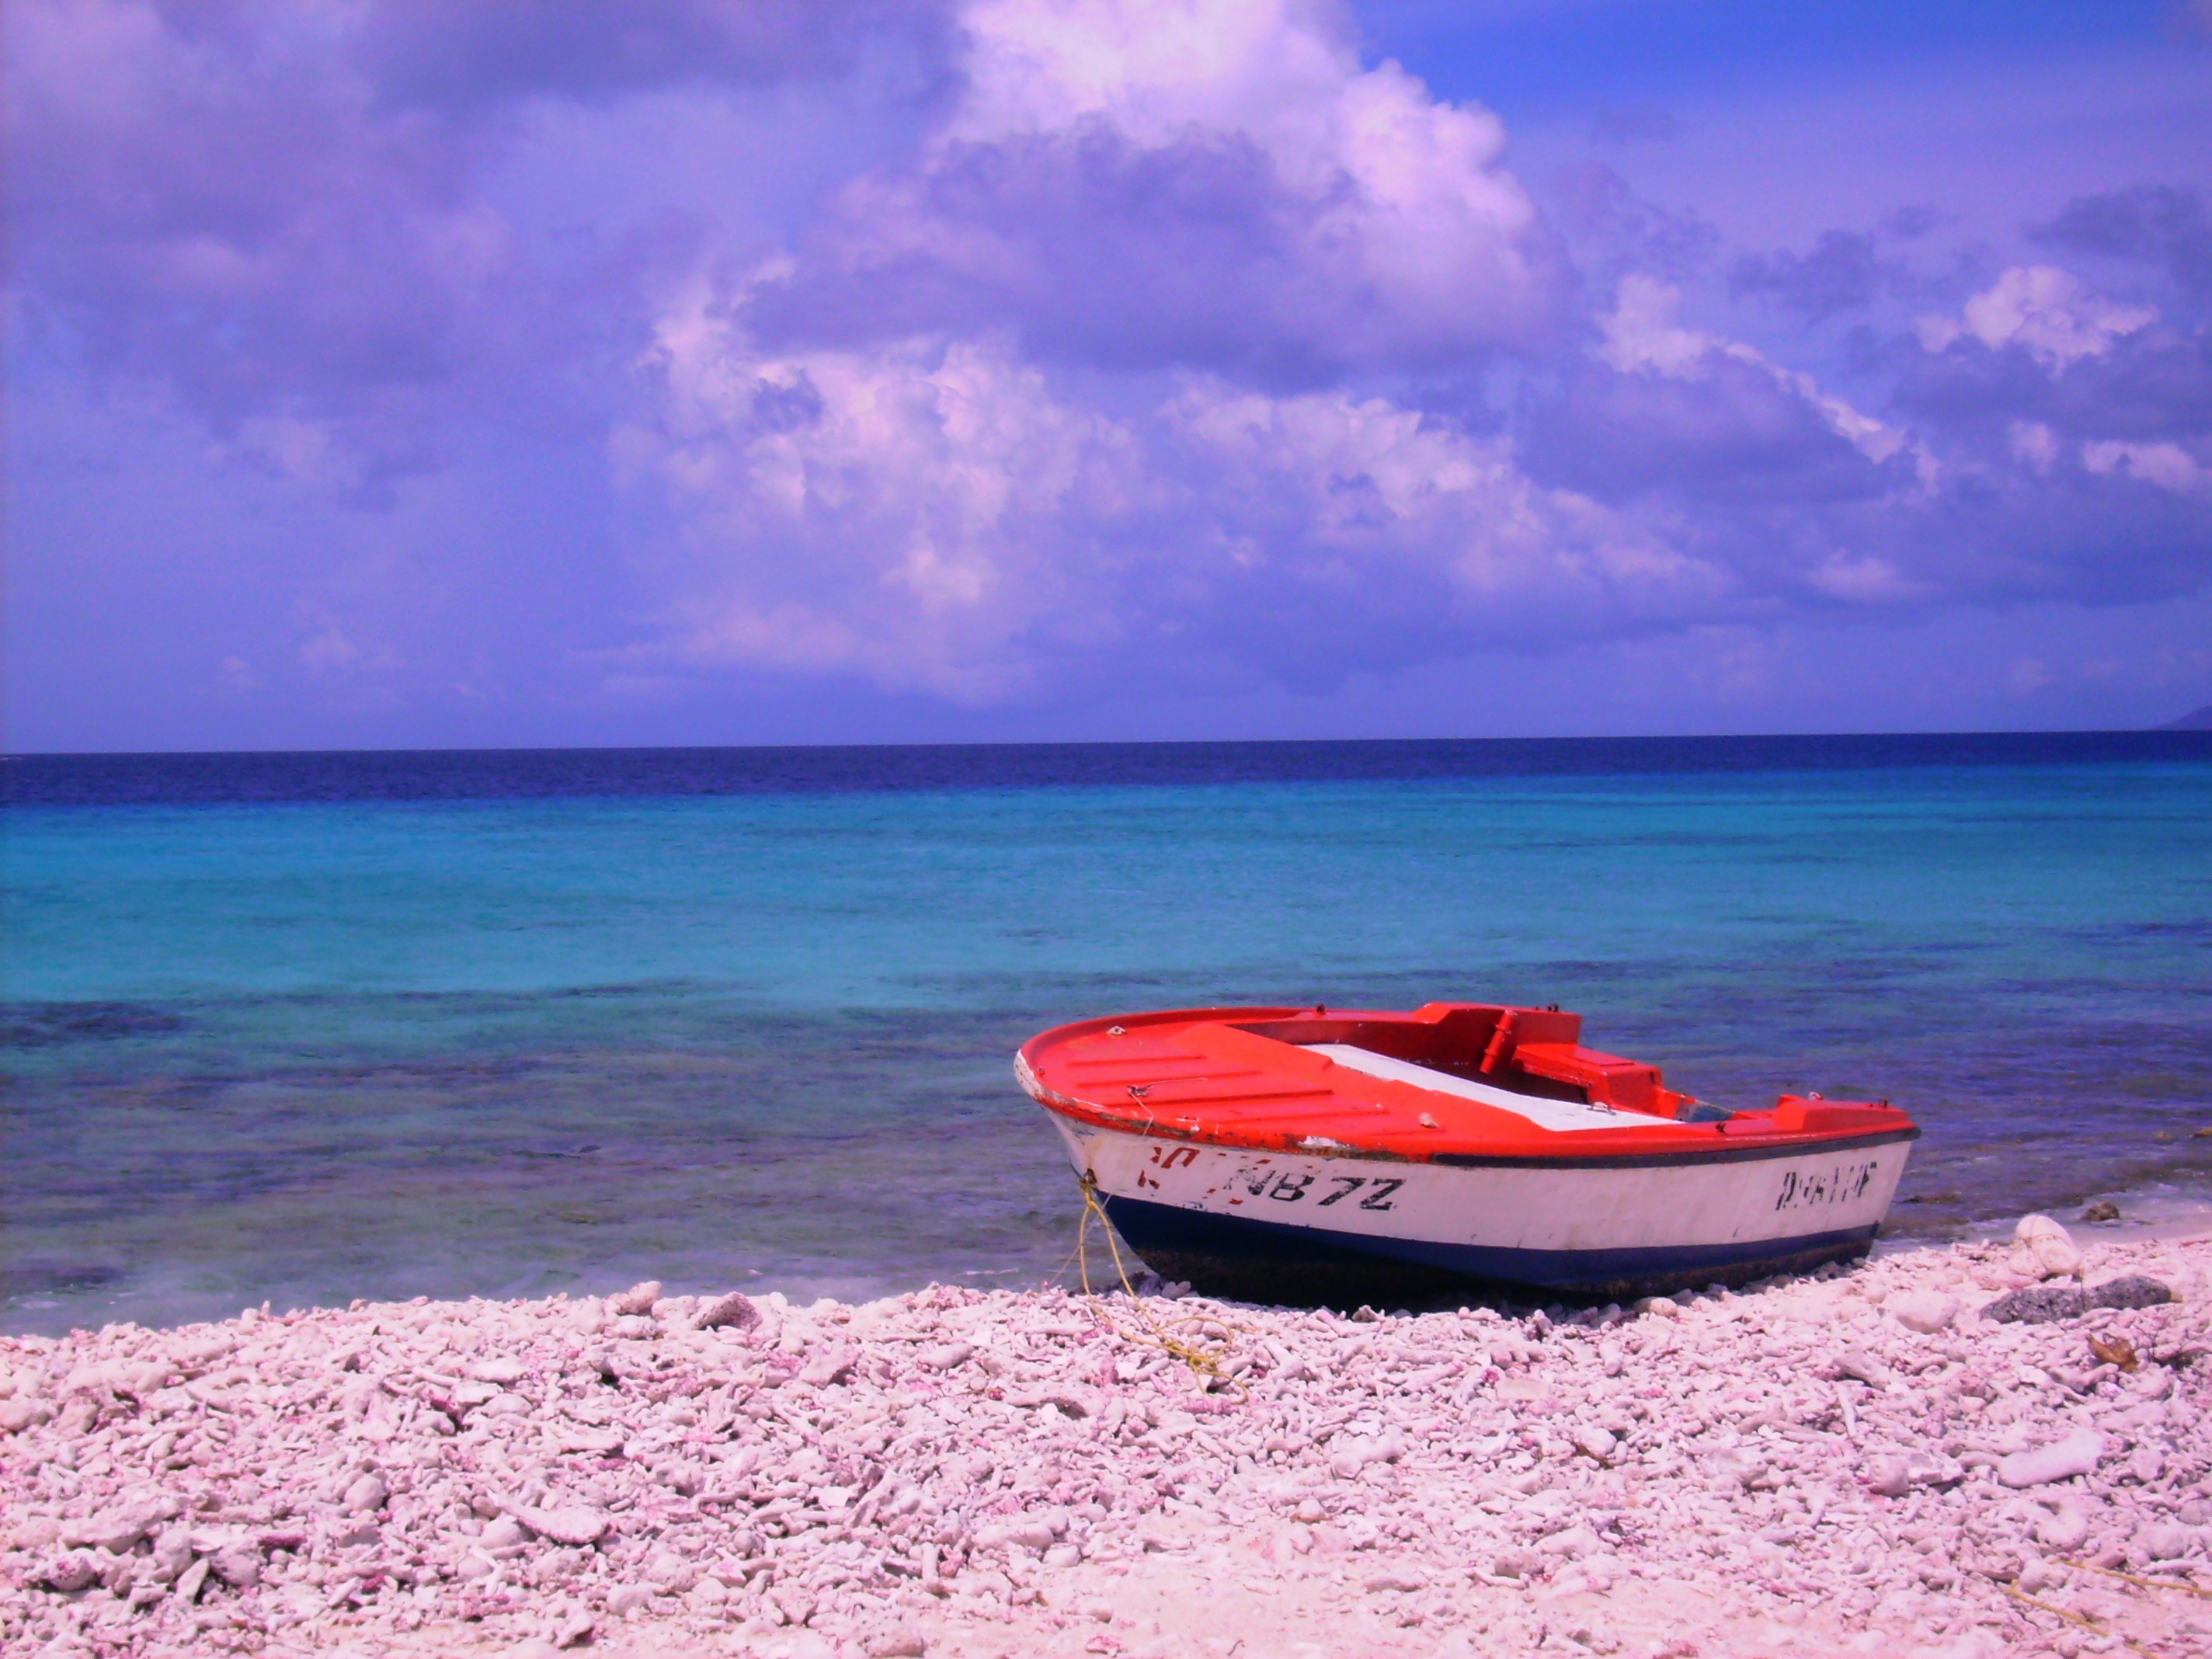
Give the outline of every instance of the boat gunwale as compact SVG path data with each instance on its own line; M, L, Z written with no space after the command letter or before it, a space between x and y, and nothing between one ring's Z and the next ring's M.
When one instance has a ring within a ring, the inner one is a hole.
M1794 1138L1771 1134L1753 1141L1738 1135L1736 1144L1630 1152L1538 1154L1450 1152L1419 1153L1337 1142L1313 1146L1284 1134L1272 1139L1252 1136L1235 1139L1182 1126L1121 1119L1040 1086L1031 1097L1039 1105L1098 1130L1230 1151L1332 1160L1398 1163L1444 1168L1562 1168L1590 1170L1680 1166L1754 1161L1856 1150L1919 1139L1923 1132L1917 1126L1850 1134L1831 1132L1794 1132Z
M1668 1145L1638 1150L1547 1152L1401 1149L1330 1139L1326 1146L1311 1145L1294 1130L1265 1129L1240 1133L1231 1125L1164 1121L1153 1110L1134 1115L1057 1091L1044 1084L1030 1061L1031 1054L1119 1027L1132 1032L1145 1027L1287 1018L1308 1012L1304 1007L1231 1007L1155 1011L1141 1014L1097 1017L1048 1029L1021 1045L1015 1056L1016 1079L1038 1106L1097 1129L1230 1151L1364 1162L1383 1162L1447 1168L1611 1169L1677 1167L1766 1160L1918 1140L1923 1131L1908 1120L1893 1127L1858 1130L1729 1128L1729 1121L1690 1124L1662 1117L1623 1128L1632 1133L1648 1128L1667 1132ZM1386 1011L1334 1010L1344 1017L1392 1018ZM1681 1145L1685 1132L1713 1138L1705 1145Z

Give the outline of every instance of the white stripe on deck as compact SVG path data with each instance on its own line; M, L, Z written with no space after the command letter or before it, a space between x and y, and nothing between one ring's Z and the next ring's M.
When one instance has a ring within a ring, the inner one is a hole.
M1509 1112L1549 1131L1569 1133L1627 1127L1659 1121L1644 1114L1625 1112L1614 1108L1524 1095L1343 1043L1305 1044L1310 1051L1325 1055L1340 1066L1381 1079L1408 1084L1431 1091L1469 1100Z

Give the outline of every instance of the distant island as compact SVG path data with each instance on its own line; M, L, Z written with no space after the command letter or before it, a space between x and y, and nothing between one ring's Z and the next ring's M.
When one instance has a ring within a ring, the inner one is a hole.
M2161 729L2187 731L2212 730L2212 704L2208 704L2172 721Z

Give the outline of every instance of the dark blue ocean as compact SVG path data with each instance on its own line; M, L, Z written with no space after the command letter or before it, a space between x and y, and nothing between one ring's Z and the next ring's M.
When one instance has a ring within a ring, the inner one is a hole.
M46 1329L352 1298L600 1290L640 1279L854 1294L927 1282L1033 1283L1065 1267L1078 1206L1057 1144L1010 1079L1012 1048L1048 1024L1111 1011L1268 1000L1400 1007L1441 997L1559 1003L1584 1013L1588 1042L1663 1065L1676 1085L1738 1105L1788 1089L1893 1097L1925 1126L1893 1224L1925 1232L2107 1193L2211 1188L2212 1030L2212 732L1983 737L56 757L0 762L5 1201L0 1207L0 1328Z

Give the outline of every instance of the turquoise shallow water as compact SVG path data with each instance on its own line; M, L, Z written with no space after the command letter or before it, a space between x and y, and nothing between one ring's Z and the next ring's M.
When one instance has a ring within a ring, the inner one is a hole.
M1399 1007L1443 996L1560 1003L1584 1013L1588 1041L1662 1064L1678 1085L1740 1105L1788 1088L1892 1097L1926 1127L1895 1220L1931 1229L2142 1182L2211 1173L2212 1017L2212 744L2018 749L1996 755L1898 753L1717 767L1690 744L1577 767L1290 765L1192 760L1028 781L1007 754L879 787L770 760L755 786L706 792L667 775L501 788L497 757L466 787L382 757L419 790L317 773L315 787L128 787L88 761L17 774L4 823L8 1200L0 1227L0 1324L16 1328L233 1312L240 1304L601 1288L641 1277L861 1293L944 1278L1033 1282L1065 1264L1076 1206L1058 1147L1009 1078L1011 1049L1043 1024L1113 1010L1266 1000Z

